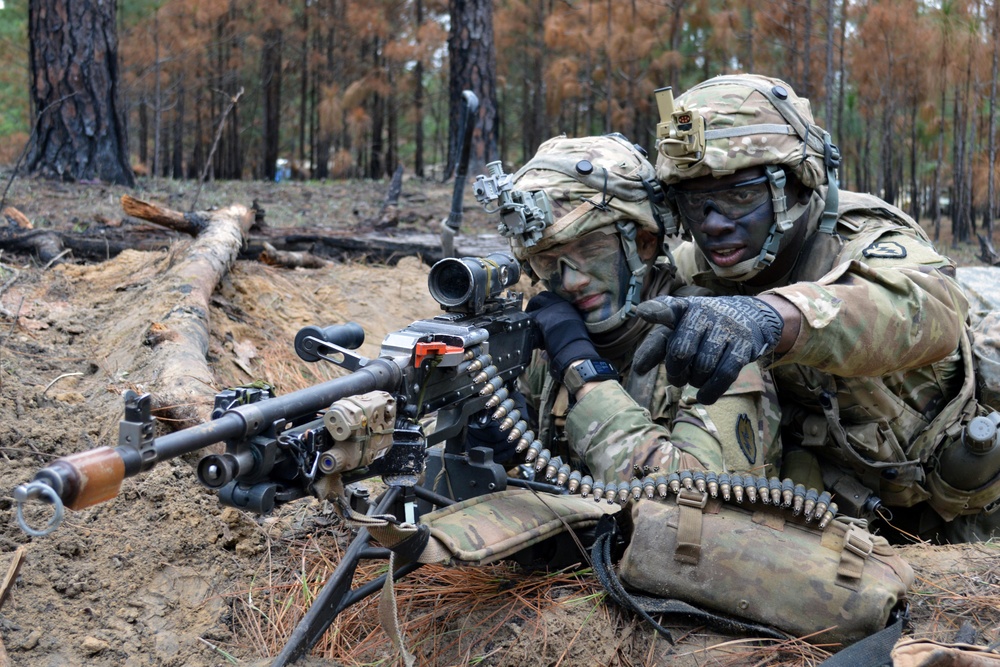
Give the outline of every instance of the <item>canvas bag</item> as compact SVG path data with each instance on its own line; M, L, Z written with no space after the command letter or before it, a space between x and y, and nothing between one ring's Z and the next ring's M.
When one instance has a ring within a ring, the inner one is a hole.
M906 608L906 593L915 578L911 567L892 548L884 538L870 534L862 521L835 519L823 530L784 509L762 504L747 507L713 498L702 492L683 489L674 500L641 500L632 509L632 536L619 565L619 577L627 587L663 598L672 598L727 616L759 623L814 642L851 644L886 627L898 612Z

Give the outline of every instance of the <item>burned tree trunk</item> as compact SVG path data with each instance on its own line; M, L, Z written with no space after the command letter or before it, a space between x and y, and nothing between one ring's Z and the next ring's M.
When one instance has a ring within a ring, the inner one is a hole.
M463 103L463 91L471 90L479 100L478 116L475 123L469 169L472 174L484 172L486 163L496 159L499 134L496 89L496 60L493 30L493 4L487 0L449 0L449 11L451 26L448 40L449 68L449 114L448 175L452 174L457 166L461 149L461 138L459 134L459 116Z
M136 180L129 163L125 120L120 96L116 28L116 3L91 0L29 0L29 62L31 78L31 93L37 118L33 141L26 164L29 172L69 180L99 179L117 184L133 186Z

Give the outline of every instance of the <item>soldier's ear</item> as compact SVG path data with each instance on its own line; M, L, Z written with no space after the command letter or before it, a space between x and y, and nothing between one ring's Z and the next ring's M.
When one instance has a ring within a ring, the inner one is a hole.
M787 180L785 188L786 196L795 203L803 205L808 203L812 194L812 190L804 185L793 173L786 169L786 176Z
M656 235L645 229L641 229L637 232L636 239L636 246L638 255L642 261L647 262L655 258L659 250L659 244Z

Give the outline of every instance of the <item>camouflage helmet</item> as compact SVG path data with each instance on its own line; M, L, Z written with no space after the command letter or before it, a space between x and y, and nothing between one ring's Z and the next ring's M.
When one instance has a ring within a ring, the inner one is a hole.
M650 202L650 187L659 193L654 167L647 159L643 151L619 134L575 138L560 135L543 142L536 153L513 177L513 185L517 190L527 192L545 192L550 203L552 216L534 243L520 235L509 236L514 255L523 262L530 255L556 245L567 243L590 232L630 220L639 228L659 235L663 232Z
M836 167L834 152L828 133L815 124L809 101L798 96L787 83L775 78L746 74L719 76L705 81L678 97L671 111L673 118L666 118L661 105L661 122L658 128L656 175L664 185L708 175L720 177L754 166L778 165L786 167L807 187L815 190L828 183L828 166ZM704 121L702 137L678 141L676 127L685 112L693 114L694 122Z

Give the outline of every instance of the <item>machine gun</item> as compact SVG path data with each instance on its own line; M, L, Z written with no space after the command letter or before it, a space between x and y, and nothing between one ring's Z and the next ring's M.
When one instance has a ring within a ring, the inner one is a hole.
M223 504L263 514L281 504L310 495L326 499L343 493L344 485L379 475L388 489L372 504L358 493L350 504L370 514L390 514L414 524L423 511L515 485L554 490L550 485L509 478L487 447L465 451L465 426L480 412L499 405L531 358L535 338L531 318L522 311L523 294L505 291L520 279L518 261L503 252L480 258L446 258L433 265L428 277L429 291L445 312L386 335L378 357L370 360L351 352L363 343L364 332L357 324L303 328L295 338L295 351L306 362L325 360L351 371L348 375L279 397L266 385L230 389L217 394L211 421L156 438L150 396L127 392L117 447L106 446L60 458L37 472L33 480L14 489L18 521L29 534L45 535L62 521L63 507L78 510L116 497L123 479L149 470L159 462L225 442L225 453L203 456L196 469L199 482L216 491ZM368 531L363 527L273 666L289 665L313 648L339 612L380 589L386 576L351 590L353 576L362 558L388 558L389 550L370 548ZM31 528L24 519L23 506L29 499L39 499L54 506L53 517L43 529ZM397 579L419 567L419 563L406 563L391 575ZM426 434L422 418L436 415L435 429Z

